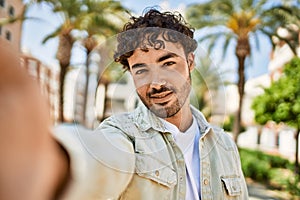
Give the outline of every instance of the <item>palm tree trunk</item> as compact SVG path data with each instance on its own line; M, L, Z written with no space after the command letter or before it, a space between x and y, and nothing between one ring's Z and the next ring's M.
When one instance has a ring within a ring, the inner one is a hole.
M239 55L238 57L238 86L239 102L237 111L235 115L233 129L233 137L235 142L237 143L238 136L240 132L241 128L241 115L243 102L244 90L245 81L244 68L245 56L240 57Z
M59 116L58 120L59 122L63 122L65 121L64 118L64 92L65 78L67 70L67 68L65 67L61 67L59 83L59 92L60 90L59 95L60 93L59 98Z
M59 43L58 50L56 56L56 57L59 61L60 65L60 69L59 88L59 115L58 120L59 122L63 122L65 121L64 116L64 89L65 77L67 72L67 68L69 67L71 55L71 52L74 41L71 35L70 36L70 32L66 32L66 33L59 35Z
M249 40L248 36L241 35L238 39L236 49L236 54L238 61L238 84L239 102L238 107L234 121L233 128L233 137L235 142L237 143L238 135L240 134L241 126L241 116L243 101L244 92L245 78L245 60L248 55L250 55L250 47Z
M88 113L87 112L88 94L90 78L90 59L91 53L96 47L98 43L97 42L94 37L93 38L91 34L90 36L85 39L84 42L84 46L86 50L86 80L84 94L83 111L83 124L87 127L89 126L87 122L87 114L90 114Z
M89 60L90 52L91 51L87 50L86 63L86 78L85 87L84 94L83 111L83 124L86 125L87 123L86 118L87 112L86 114L87 109L88 95L89 79L89 64L90 66Z

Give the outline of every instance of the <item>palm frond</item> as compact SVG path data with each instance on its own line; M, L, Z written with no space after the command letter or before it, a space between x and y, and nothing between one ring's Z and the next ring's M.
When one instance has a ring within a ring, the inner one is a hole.
M185 15L188 22L193 26L198 29L209 26L214 26L222 24L225 24L233 9L231 5L227 5L229 1L227 2L219 3L211 2L213 3L197 4L192 4L188 7L186 12ZM224 11L226 16L223 15L225 14L221 12Z
M225 55L228 48L227 48L231 39L233 39L235 37L231 32L225 31L222 31L218 32L214 32L207 34L199 39L199 43L206 41L210 42L208 43L207 52L210 53L211 53L214 48L218 43L219 45L218 40L226 39L225 40L225 44L224 42L223 47L226 47L221 49L225 50L223 52L224 56Z
M260 43L259 39L258 34L255 33L257 32L252 32L251 36L252 36L254 40L255 47L258 51L260 48Z
M223 61L225 58L226 54L227 54L230 42L233 40L234 36L232 34L228 33L228 34L224 36L225 38L224 48L223 48L221 60Z
M45 37L42 42L42 44L44 44L50 39L52 39L58 36L58 35L61 31L62 30L62 26L59 26L56 30L49 34L45 36Z

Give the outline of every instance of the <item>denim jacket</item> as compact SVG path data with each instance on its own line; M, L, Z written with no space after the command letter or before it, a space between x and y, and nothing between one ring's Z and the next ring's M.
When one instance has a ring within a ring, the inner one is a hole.
M72 196L81 196L85 199L102 199L157 200L155 199L166 200L172 199L185 200L186 190L186 173L185 164L182 152L176 144L171 133L166 132L162 122L152 113L142 105L132 112L122 114L113 116L103 121L97 129L91 134L82 134L81 131L77 131L80 141L77 145L85 147L81 156L85 162L85 170L81 170L85 176L77 177L77 183L73 183L68 195L63 199L68 199L71 192L75 190L76 186L83 193ZM200 163L200 179L201 200L224 200L228 199L243 200L248 200L248 193L244 177L241 168L240 158L235 144L229 135L219 128L209 125L200 111L191 107L193 115L197 120L201 135L199 141ZM70 145L65 144L67 150ZM58 139L64 144L64 140ZM89 193L83 191L88 189ZM72 151L71 154L71 163L72 161Z

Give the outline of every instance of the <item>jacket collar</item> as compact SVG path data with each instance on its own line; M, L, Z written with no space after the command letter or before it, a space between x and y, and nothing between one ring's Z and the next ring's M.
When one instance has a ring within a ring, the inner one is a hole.
M139 127L140 130L145 131L151 128L152 128L160 132L164 132L165 130L164 126L160 119L145 106L146 105L141 104L137 109L135 109L134 113L133 113L135 121L136 126Z
M165 132L166 130L165 126L159 118L147 108L146 109L145 105L141 104L133 113L136 126L139 127L140 130L145 131L151 128L152 128L160 132ZM197 109L191 105L191 110L194 117L196 118L200 131L201 134L205 134L208 133L210 128L211 128L209 124L206 120L203 114Z
M200 131L202 137L208 133L211 128L211 125L209 124L204 116L201 111L200 111L193 106L191 104L191 110L194 117L196 118Z

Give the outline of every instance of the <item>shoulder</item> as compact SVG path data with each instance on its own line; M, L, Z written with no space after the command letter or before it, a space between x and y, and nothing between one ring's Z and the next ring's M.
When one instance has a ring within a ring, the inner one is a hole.
M131 125L135 121L133 116L134 116L133 112L127 112L125 113L124 113L113 115L109 117L102 121L97 129L105 130L108 129L117 129L125 131L127 128L127 126Z
M225 130L221 128L216 126L212 126L213 133L217 136L218 140L218 143L222 145L227 148L231 148L236 149L236 145L234 141L233 140L232 135L231 137L230 133L223 131Z
M111 137L113 137L113 135L121 135L125 136L128 140L132 141L133 140L132 133L136 132L137 131L135 114L136 110L135 110L131 112L122 113L113 115L107 118L103 121L102 121L98 127L97 126L96 132L100 132Z
M130 112L127 112L113 115L106 119L100 124L98 128L104 129L109 128L117 129L121 130L125 132L132 132L134 128L135 129L138 128L143 129L148 127L151 126L151 121L153 121L153 114L151 114L149 110L143 106L139 106L134 110Z
M221 127L208 123L204 115L197 109L193 107L191 107L193 115L194 115L197 120L201 132L205 138L211 138L212 142L215 144L217 143L224 147L226 149L236 149L236 146L230 134L224 131Z

